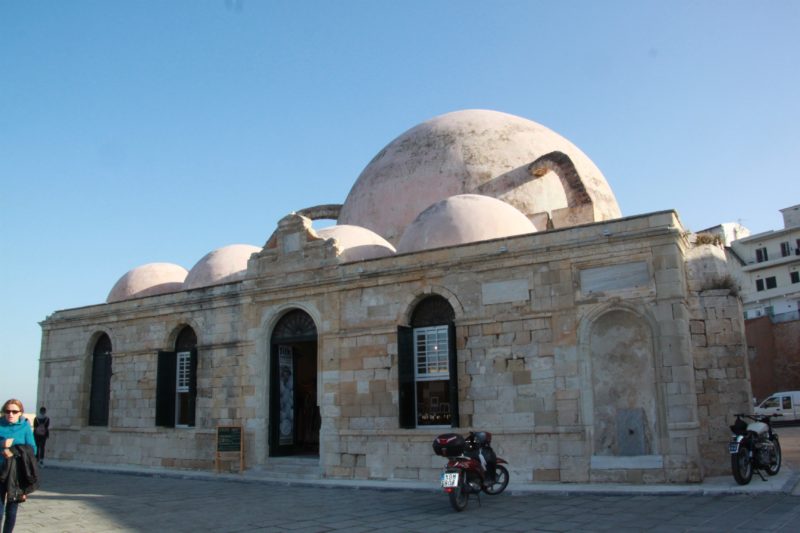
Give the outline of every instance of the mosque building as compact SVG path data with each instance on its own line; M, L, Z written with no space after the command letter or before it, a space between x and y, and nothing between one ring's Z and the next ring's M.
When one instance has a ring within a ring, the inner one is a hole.
M244 471L291 472L304 477L437 481L443 462L430 448L435 435L476 429L492 431L495 451L509 461L513 481L668 483L696 482L729 468L726 444L731 413L748 410L751 394L740 300L717 281L726 273L725 256L710 245L695 245L673 210L623 217L607 180L587 156L566 139L534 121L494 111L467 109L435 117L399 135L367 164L342 204L299 209L281 219L262 247L236 243L210 252L189 270L171 263L151 263L130 270L111 288L106 303L54 312L43 321L38 400L58 422L48 455L65 462L213 471L220 427L242 427ZM314 230L312 220L333 219L336 225Z

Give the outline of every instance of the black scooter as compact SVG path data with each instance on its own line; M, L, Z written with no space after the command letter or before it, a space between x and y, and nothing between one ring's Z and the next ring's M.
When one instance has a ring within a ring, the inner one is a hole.
M738 484L745 485L750 482L754 471L765 481L767 480L760 471L764 470L770 477L776 475L781 468L782 456L778 435L772 430L771 419L782 415L753 415L741 413L735 415L737 420L730 427L733 434L729 443L729 451L733 476ZM743 419L750 419L749 423Z

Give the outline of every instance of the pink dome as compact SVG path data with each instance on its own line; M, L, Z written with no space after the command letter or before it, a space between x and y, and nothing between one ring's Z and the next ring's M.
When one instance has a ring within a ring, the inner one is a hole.
M348 225L336 225L315 231L319 236L326 239L335 238L341 251L339 257L342 262L350 262L371 259L392 255L397 251L390 243L375 233L363 227Z
M454 196L433 205L422 212L406 229L397 247L399 253L411 252L530 233L538 231L534 224L522 213L507 203L487 196L466 194Z
M106 302L111 303L139 297L149 296L178 291L182 290L184 281L188 273L186 269L178 265L170 263L149 263L130 270L117 281L107 296Z
M488 110L464 110L438 116L407 131L388 144L364 169L349 193L338 218L339 224L350 224L368 228L396 245L406 227L425 208L435 202L460 194L484 194L500 199L513 206L527 216L568 207L567 193L560 178L552 171L545 171L531 179L529 165L541 157L554 152L565 154L572 162L592 203L592 219L599 220L621 217L614 195L601 172L585 154L563 137L538 123L512 115Z
M251 255L261 251L261 247L243 244L235 244L223 247L210 252L197 262L188 274L184 283L184 289L192 289L236 281L242 279L246 273L247 263Z

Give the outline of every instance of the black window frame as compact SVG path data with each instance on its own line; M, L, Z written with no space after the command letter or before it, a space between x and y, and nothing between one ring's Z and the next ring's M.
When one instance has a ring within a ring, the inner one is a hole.
M756 291L760 292L764 290L764 280L759 278L755 280L756 290Z
M800 283L800 272L796 271L791 271L790 274L790 280L792 284L796 283Z
M765 262L769 260L768 256L768 252L766 247L760 247L755 250L756 254L756 262L759 263Z
M766 290L774 289L777 288L777 279L775 276L765 277L765 286Z
M414 328L434 326L448 326L448 364L449 376L448 383L449 405L451 421L449 427L458 428L460 424L458 390L457 356L455 318L454 310L443 296L431 295L419 302L413 311L410 326L398 326L398 395L399 427L406 429L413 429L437 426L419 425L417 420L415 364L414 357Z
M89 426L108 426L110 417L110 382L112 374L112 360L113 346L107 333L102 333L95 342L92 354L92 361L88 418L87 422Z
M195 427L196 423L197 373L198 362L197 339L193 329L189 326L185 326L178 335L174 351L159 351L157 358L156 395L155 425L163 427ZM178 356L179 352L189 352L190 375L186 417L187 424L176 424L177 408L177 370Z

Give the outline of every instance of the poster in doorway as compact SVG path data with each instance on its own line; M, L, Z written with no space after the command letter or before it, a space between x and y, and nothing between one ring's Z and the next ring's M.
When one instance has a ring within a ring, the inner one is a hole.
M291 346L279 346L279 388L280 404L279 443L282 445L292 445L294 442L294 397L293 354Z

